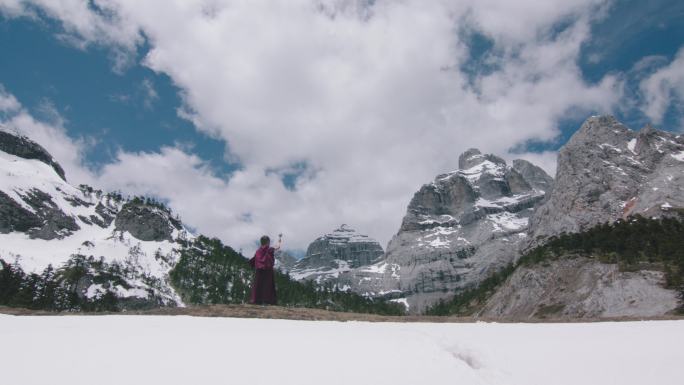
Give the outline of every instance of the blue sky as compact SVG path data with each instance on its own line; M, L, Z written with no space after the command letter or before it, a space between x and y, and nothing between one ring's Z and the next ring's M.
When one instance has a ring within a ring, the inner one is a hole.
M77 180L131 193L152 194L170 202L190 225L239 246L254 233L277 233L295 227L294 248L302 248L315 236L347 222L385 242L396 230L413 191L439 173L454 168L460 151L475 146L510 158L522 155L553 172L556 151L590 114L612 113L634 130L655 119L655 126L674 131L683 128L684 58L684 3L675 1L625 1L577 0L553 3L522 2L485 6L475 1L430 2L284 1L269 2L181 1L135 3L124 0L80 2L18 1L0 0L0 85L22 105L26 114L54 129L55 142L44 144L73 169Z
M192 146L194 150L215 167L216 172L224 173L233 170L235 165L224 160L225 141L197 133L190 121L178 117L177 110L181 104L179 90L167 76L155 72L141 65L133 65L121 71L113 70L111 56L107 49L97 46L82 50L61 40L56 36L60 31L59 25L53 22L36 22L27 18L5 19L0 22L0 50L4 53L0 58L0 83L18 99L36 117L49 120L51 116L50 106L55 109L66 122L69 134L75 137L84 135L97 137L99 142L87 151L87 163L95 168L113 160L119 147L129 151L153 151L164 145L172 145L177 142ZM137 55L137 63L149 47L141 46Z

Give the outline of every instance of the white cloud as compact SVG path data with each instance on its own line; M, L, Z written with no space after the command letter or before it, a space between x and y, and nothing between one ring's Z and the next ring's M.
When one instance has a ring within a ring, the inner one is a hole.
M656 123L662 122L668 108L673 105L684 108L684 48L682 48L671 62L656 71L640 82L640 89L644 98L644 104L642 108L645 114Z
M585 84L576 63L580 47L589 37L590 18L607 2L598 0L501 2L489 1L377 1L370 5L363 1L257 1L170 1L98 0L93 2L115 16L102 17L69 2L36 2L85 41L133 49L144 32L151 48L142 64L168 75L182 90L185 106L179 113L194 122L199 130L226 140L232 153L226 155L245 166L228 180L216 177L200 158L178 148L163 148L157 153L120 153L117 162L105 167L97 182L106 187L161 194L192 225L237 247L248 245L262 233L284 232L291 246L304 248L316 236L346 222L386 243L398 228L412 193L439 173L456 168L459 153L470 146L505 155L510 149L529 140L552 140L558 135L557 122L573 111L609 112L620 98L620 81L609 75L596 85ZM475 29L494 40L499 68L470 82L460 68L470 53L458 32L464 28ZM286 190L273 170L286 170L302 162L315 171L298 180L295 191ZM547 170L554 169L551 154L525 155L541 161ZM559 32L555 26L563 20L567 28Z
M21 108L21 105L13 95L9 93L0 85L0 113L4 113L9 114L13 113L17 111Z
M0 3L0 13L1 13L10 17L28 16L32 16L32 12L29 12L25 7L23 0L2 0Z

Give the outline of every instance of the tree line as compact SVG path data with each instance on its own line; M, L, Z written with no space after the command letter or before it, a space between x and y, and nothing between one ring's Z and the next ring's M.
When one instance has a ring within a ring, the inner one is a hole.
M26 273L17 261L10 263L0 259L0 305L50 311L120 311L126 309L142 309L168 305L156 291L163 291L163 286L152 277L147 277L136 272L135 267L117 263L107 263L100 259L75 254L62 266L57 269L50 265L40 273ZM248 303L253 272L246 258L231 248L222 244L220 240L200 236L193 240L178 240L181 245L179 260L169 274L169 282L186 304L241 304ZM318 285L311 281L303 282L296 281L286 274L276 271L275 278L279 306L316 308L340 311L394 315L404 314L403 305L364 297L360 295L340 290L330 285ZM131 289L128 278L144 281L149 287L147 299L121 298L115 294L114 288ZM89 287L94 284L104 289L95 294L86 294Z
M223 245L220 240L201 236L193 241L188 241L188 247L184 247L179 261L170 273L171 282L185 302L196 304L223 304L248 303L253 273L246 258L228 246ZM275 276L278 304L282 306L316 308L340 311L394 315L404 314L404 305L367 298L357 294L339 290L335 285L318 285L312 281L300 282L292 279L289 275L276 270Z

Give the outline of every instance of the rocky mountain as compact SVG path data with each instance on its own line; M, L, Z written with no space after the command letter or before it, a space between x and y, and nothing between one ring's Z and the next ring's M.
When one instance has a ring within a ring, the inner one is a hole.
M563 234L575 234L575 248L550 253L554 256L541 262L517 267L510 277L497 289L478 313L484 316L521 318L542 316L583 317L627 316L649 316L667 314L680 308L683 293L684 259L681 228L684 210L684 137L647 126L636 132L626 127L610 116L590 117L559 152L555 185L547 200L540 205L530 220L530 244L525 248L555 243L558 236L573 239ZM647 218L647 224L635 231L630 228L642 222L633 220L635 216ZM666 227L658 223L659 218L677 218ZM614 230L603 230L604 223L613 224ZM609 245L587 246L597 243L596 239L602 240Z
M451 296L453 292L478 283L494 271L514 261L527 240L528 221L536 206L541 203L553 185L553 179L540 168L524 160L516 160L510 166L501 158L491 154L482 154L478 149L470 149L459 156L459 168L449 173L438 175L433 182L422 186L412 199L398 232L389 243L386 254L378 262L353 269L339 276L338 282L339 287L374 297L385 297L405 304L412 313L418 313L437 300Z
M356 268L378 262L384 253L380 244L375 240L354 230L350 226L343 224L332 232L319 237L308 246L305 257L295 263L289 272L292 277L298 280L312 280L318 283L332 281L336 282L340 275Z
M557 164L556 187L548 200L534 214L530 221L532 238L544 238L564 232L577 232L603 222L611 222L630 215L639 214L649 217L667 215L684 206L684 137L647 126L637 132L626 127L611 116L590 117L559 151Z

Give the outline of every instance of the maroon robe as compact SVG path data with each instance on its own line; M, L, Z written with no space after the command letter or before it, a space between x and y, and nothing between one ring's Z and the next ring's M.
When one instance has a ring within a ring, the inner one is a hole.
M250 265L255 268L255 272L250 299L250 303L255 304L268 304L275 305L277 301L276 296L274 271L273 268L275 260L274 255L275 249L268 246L262 246L256 251L255 255L250 261Z

